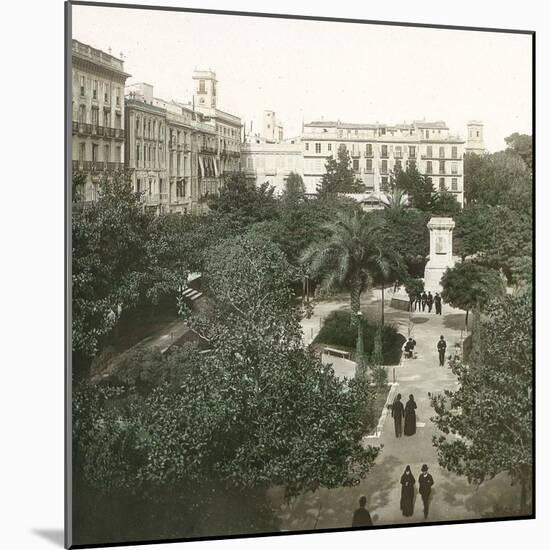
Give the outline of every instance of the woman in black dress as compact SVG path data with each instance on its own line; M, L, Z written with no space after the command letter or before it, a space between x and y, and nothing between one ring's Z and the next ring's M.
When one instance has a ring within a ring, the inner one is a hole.
M411 394L405 406L404 427L404 435L409 436L414 435L416 431L416 415L415 411L417 406L414 400L414 396Z
M415 479L412 473L409 465L407 465L403 474L400 482L402 486L401 495L400 508L404 516L409 517L413 515L414 509L414 491Z

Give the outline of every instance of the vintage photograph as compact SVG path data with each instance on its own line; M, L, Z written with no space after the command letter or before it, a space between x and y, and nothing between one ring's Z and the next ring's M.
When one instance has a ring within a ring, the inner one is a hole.
M241 14L184 9L74 3L66 3L68 274L67 546L81 546L511 519L534 517L533 222L534 187L533 114L533 32Z

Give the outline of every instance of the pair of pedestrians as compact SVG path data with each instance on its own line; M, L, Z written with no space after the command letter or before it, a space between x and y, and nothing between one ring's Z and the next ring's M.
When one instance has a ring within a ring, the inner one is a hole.
M400 481L402 487L401 492L400 507L402 514L406 517L412 516L414 512L415 486L416 481L409 465L407 465ZM422 498L424 519L427 519L429 512L431 489L434 484L433 477L428 472L428 466L424 463L421 468L421 472L418 479L419 487L419 492Z
M401 437L404 433L405 436L413 436L416 432L416 412L417 406L412 394L409 395L409 399L404 406L401 400L402 396L399 392L394 401L392 407L392 416L394 420L395 434L397 438Z

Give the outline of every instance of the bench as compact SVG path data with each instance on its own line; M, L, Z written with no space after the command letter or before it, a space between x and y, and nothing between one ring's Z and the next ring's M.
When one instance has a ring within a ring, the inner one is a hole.
M347 351L342 350L328 347L324 347L323 352L324 354L337 356L346 359L351 359L351 353Z

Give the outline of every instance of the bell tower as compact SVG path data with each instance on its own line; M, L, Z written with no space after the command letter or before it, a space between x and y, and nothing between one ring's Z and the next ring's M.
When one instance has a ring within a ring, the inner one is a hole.
M217 105L217 83L215 71L207 70L195 70L192 77L195 83L195 90L193 95L195 108L199 110L206 111L212 109L216 109Z
M483 122L479 121L469 121L467 124L467 140L465 150L467 152L479 154L483 154L485 151L483 133Z

